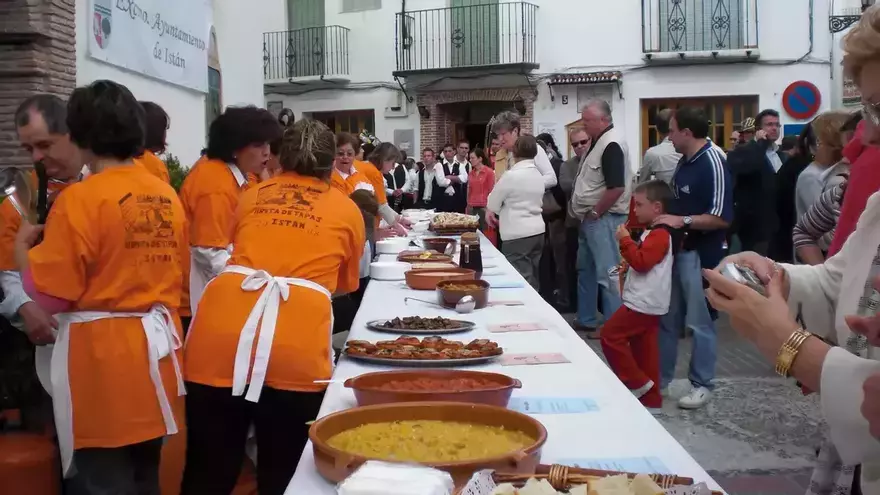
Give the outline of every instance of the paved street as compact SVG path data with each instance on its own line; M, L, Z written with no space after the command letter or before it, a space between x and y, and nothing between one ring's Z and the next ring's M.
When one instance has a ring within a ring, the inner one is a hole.
M667 399L663 412L657 415L658 420L731 495L803 495L809 482L815 448L824 434L818 400L813 396L805 397L792 381L776 376L772 368L758 353L751 344L740 339L723 318L719 322L717 385L715 396L708 406L698 411L686 411L678 409L673 399ZM680 342L677 378L671 388L673 398L684 394L689 386L686 379L691 345L690 338ZM601 356L599 341L586 341Z

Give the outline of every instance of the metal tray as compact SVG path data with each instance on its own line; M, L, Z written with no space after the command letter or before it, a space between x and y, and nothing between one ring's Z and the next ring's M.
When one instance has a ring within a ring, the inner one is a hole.
M476 328L476 324L470 321L456 320L449 320L460 324L459 327L448 329L423 330L417 329L399 329L387 328L380 325L391 320L384 319L382 320L374 320L367 323L366 327L371 330L386 333L390 333L404 335L441 335L466 332L470 331Z
M344 352L345 357L367 363L401 367L440 368L485 364L500 358L503 354L471 358L449 359L432 360L426 359L419 360L411 359L399 359L383 358L359 355L354 355Z

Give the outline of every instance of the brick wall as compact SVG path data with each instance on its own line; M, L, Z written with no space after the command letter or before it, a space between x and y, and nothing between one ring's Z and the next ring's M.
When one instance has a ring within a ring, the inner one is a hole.
M21 165L31 165L27 156L21 152L15 131L13 113L22 99L37 93L46 92L65 97L74 89L76 79L75 0L2 0L0 4L0 166Z
M491 101L514 102L518 100L523 100L526 110L521 120L522 132L527 133L533 133L533 116L535 95L532 88L518 88L476 89L470 90L427 92L417 94L417 106L425 107L430 114L429 118L421 117L420 122L420 138L419 149L430 147L439 152L441 147L454 139L454 127L457 122L461 122L461 116L455 114L453 109L446 105L453 103Z

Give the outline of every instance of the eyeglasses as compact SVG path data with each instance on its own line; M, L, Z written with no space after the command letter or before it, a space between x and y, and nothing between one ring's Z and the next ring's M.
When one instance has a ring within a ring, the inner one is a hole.
M876 103L864 103L862 106L862 114L864 118L868 120L875 126L880 126L880 108L877 108L880 104Z
M572 142L572 147L576 148L582 146L587 146L590 142L589 138L584 140Z

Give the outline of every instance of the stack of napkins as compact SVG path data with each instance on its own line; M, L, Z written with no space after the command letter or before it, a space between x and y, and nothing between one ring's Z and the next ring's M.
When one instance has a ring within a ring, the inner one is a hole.
M434 469L415 465L395 464L378 461L368 461L348 478L338 485L337 490L338 495L452 495L454 488L454 482L448 473Z

